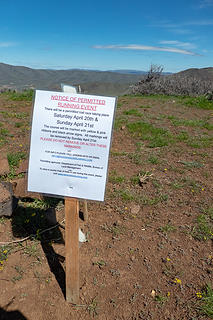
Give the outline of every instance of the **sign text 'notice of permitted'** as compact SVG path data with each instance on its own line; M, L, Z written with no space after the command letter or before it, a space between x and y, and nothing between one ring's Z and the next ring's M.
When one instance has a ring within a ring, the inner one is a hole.
M100 96L57 92L37 90L36 89L32 123L30 154L28 177L28 191L76 198L80 198L92 200L103 201L104 197L106 182L108 165L109 151L111 142L112 128L116 101L116 97L106 97Z

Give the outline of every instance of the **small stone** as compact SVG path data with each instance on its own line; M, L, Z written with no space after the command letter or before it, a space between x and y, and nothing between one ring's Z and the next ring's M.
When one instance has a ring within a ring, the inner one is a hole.
M131 214L136 215L139 213L140 209L141 209L139 205L135 204L133 204L130 209L131 210Z
M154 290L151 291L151 295L154 299L156 295L156 291Z
M14 208L13 203L13 199L12 195L8 189L0 183L0 217L3 216L11 216Z
M9 174L10 170L7 158L2 158L4 159L0 159L0 176L3 176Z
M25 178L20 178L22 179L18 179L14 181L14 192L15 196L19 198L23 198L26 197L27 189L27 182Z
M11 197L11 195L9 191L1 184L0 185L0 202L3 202Z

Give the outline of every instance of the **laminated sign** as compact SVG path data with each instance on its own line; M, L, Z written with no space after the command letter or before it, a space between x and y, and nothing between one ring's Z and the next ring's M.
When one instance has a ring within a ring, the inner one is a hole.
M30 154L28 176L28 191L68 197L80 198L92 200L103 201L105 192L109 154L116 101L116 97L108 97L89 95L36 90L35 95L34 108L32 122Z

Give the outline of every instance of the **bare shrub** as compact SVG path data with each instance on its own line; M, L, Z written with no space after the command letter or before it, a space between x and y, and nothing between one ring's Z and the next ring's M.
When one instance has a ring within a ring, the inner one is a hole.
M163 71L163 66L162 66L151 64L150 69L147 74L145 78L146 83L147 82L150 82L154 80L159 79L159 78L161 75Z
M135 94L148 94L146 95L155 94L175 95L190 96L196 96L205 95L207 99L212 100L213 98L213 81L206 80L202 80L198 78L194 77L179 75L173 75L163 76L162 74L163 68L160 66L151 65L150 69L148 73L145 77L132 87L132 93Z

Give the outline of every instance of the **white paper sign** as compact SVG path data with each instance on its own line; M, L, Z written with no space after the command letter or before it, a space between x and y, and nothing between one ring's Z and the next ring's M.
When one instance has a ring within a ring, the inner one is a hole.
M28 191L63 196L93 200L102 201L104 200L106 182L113 121L116 102L116 98L91 95L78 94L36 90L32 123L30 154L28 176Z

